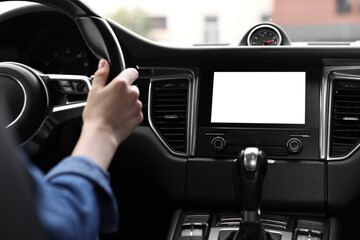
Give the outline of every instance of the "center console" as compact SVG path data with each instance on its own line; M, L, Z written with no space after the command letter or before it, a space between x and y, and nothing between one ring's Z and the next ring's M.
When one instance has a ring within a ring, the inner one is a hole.
M325 216L326 166L320 156L320 131L321 127L320 116L321 109L320 98L322 74L321 69L268 69L223 69L203 71L199 94L196 136L195 157L188 159L186 195L188 208L179 210L175 213L169 237L173 240L260 240L270 239L283 240L321 240L338 239L340 229L338 219ZM267 175L264 181L264 189L258 185L254 176L259 176L257 171L253 172L239 170L238 163L242 150L255 148L266 154L268 166ZM254 189L260 188L262 192L261 202ZM262 233L254 236L248 232ZM247 181L244 176L251 177Z

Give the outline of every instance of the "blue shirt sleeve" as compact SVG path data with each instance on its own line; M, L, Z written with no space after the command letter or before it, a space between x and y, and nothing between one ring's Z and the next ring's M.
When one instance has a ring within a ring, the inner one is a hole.
M90 159L82 156L71 156L66 158L45 175L35 166L30 163L26 164L29 171L33 178L36 194L35 200L40 220L44 226L49 235L50 239L82 240L93 239L97 236L97 232L112 232L116 230L118 225L118 210L116 200L110 185L110 174L105 171Z

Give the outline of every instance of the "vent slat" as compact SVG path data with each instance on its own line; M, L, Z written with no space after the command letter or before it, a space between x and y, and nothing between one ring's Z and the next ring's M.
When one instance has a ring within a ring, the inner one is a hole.
M340 116L340 114L345 115L360 115L360 112L349 112L351 111L345 112L340 112L336 110L335 109L335 114L339 114ZM359 107L360 109L360 106Z
M153 121L153 124L159 134L169 147L176 152L186 154L187 138L187 115L188 87L188 83L186 79L177 79L175 80L170 80L153 82L152 95L151 117Z
M355 132L360 133L360 129L334 129L333 132L344 133L348 133Z
M186 110L181 109L181 110L172 109L168 110L170 109L167 109L163 110L156 110L153 112L161 114L164 113L170 114L171 113L186 113Z
M356 94L358 94L359 93L352 94L353 93L349 94L336 94L336 96L334 97L339 98L345 99L347 98L351 98L356 99L356 98L360 99L360 96Z
M358 109L358 107L356 106L348 106L350 105L343 106L339 104L337 104L336 107L338 109Z
M162 105L158 105L155 107L160 108L160 107L163 108L178 108L178 107L182 108L186 107L186 104L164 104Z
M359 143L360 139L360 96L359 81L347 80L335 80L334 83L333 99L332 118L330 150L330 157L341 157L346 155Z

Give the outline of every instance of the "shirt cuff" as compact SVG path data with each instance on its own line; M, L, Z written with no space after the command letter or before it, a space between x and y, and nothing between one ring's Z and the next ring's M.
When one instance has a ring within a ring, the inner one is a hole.
M116 198L112 190L110 183L110 173L106 171L96 164L94 161L87 157L81 156L69 156L63 160L56 166L45 176L45 180L50 181L54 178L60 175L68 175L66 174L76 175L80 176L88 180L97 187L97 191L99 202L101 208L100 231L105 233L106 232L113 232L117 230L119 218L118 213L118 208Z

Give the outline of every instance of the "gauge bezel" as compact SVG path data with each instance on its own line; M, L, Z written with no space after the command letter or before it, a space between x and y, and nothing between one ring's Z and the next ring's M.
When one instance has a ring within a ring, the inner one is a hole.
M261 29L271 29L276 34L277 34L279 41L278 39L278 44L271 46L280 46L282 43L282 36L279 30L275 27L271 25L267 24L263 24L261 25L260 25L251 30L251 31L248 36L247 41L247 45L250 46L259 46L257 45L252 45L250 40L254 34L256 32Z

